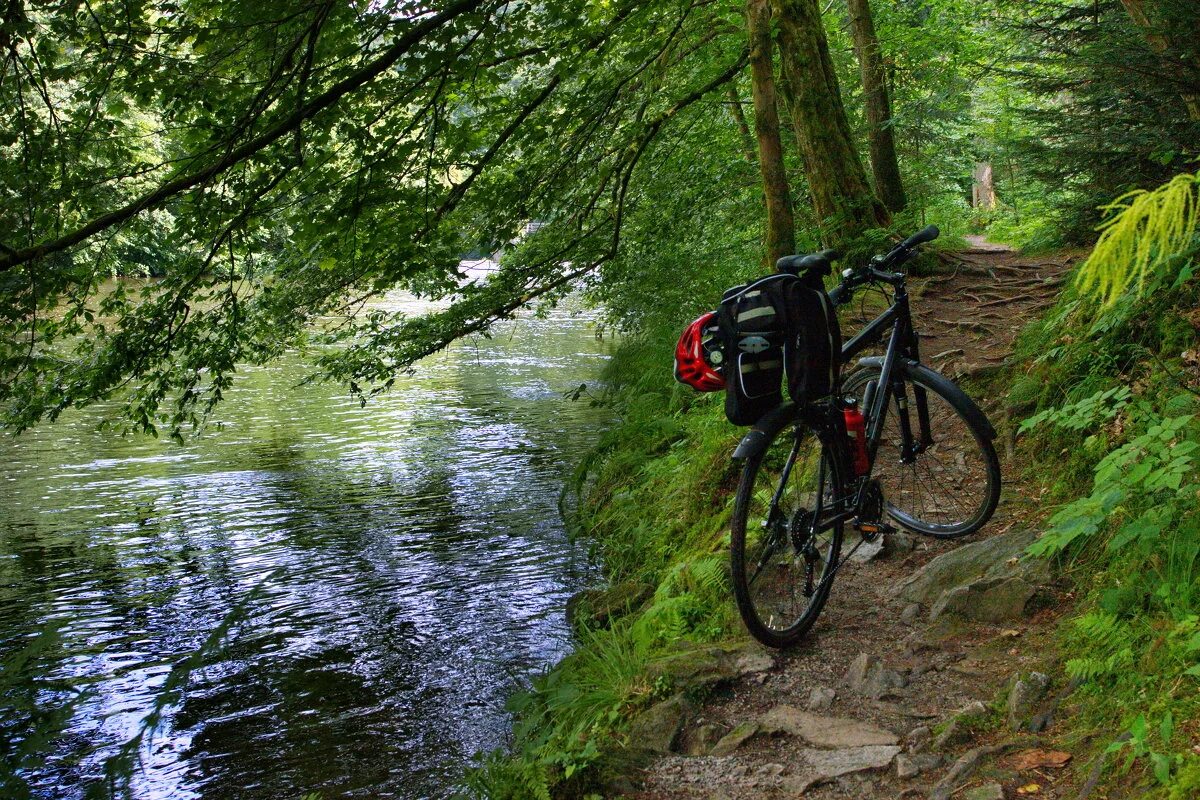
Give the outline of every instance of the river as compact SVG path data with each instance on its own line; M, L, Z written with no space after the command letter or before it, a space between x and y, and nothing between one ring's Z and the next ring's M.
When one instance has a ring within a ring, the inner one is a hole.
M609 350L587 317L559 309L545 319L522 319L498 328L493 338L464 341L422 362L415 374L363 408L337 385L295 386L307 367L298 356L242 371L209 429L185 445L97 431L109 408L93 407L0 444L0 796L77 799L102 787L105 765L141 728L175 667L233 615L241 615L165 710L155 733L141 741L131 786L135 798L224 798L445 797L475 752L503 745L510 726L503 703L519 680L559 659L571 647L562 609L569 594L597 578L583 545L569 543L556 507L563 480L609 419L605 411L565 399L561 392L595 381Z

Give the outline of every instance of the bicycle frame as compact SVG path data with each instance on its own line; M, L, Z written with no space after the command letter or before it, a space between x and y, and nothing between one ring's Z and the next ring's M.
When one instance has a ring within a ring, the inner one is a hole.
M888 338L876 392L864 392L862 412L867 419L867 439L868 471L859 481L850 504L845 506L850 497L835 499L835 505L843 508L827 517L814 516L814 527L826 528L832 525L854 519L863 505L868 491L868 479L873 471L888 411L894 399L902 441L900 455L902 461L907 462L933 444L926 389L913 384L913 399L917 414L918 436L914 437L905 382L897 373L898 359L919 361L919 337L912 325L909 298L903 276L898 276L893 285L896 289L892 305L843 345L841 356L843 364L849 364L858 354Z
M871 401L870 407L863 407L862 412L868 421L867 451L870 467L874 465L889 404L895 396L902 440L901 460L907 461L932 444L926 391L921 387L913 386L920 436L914 441L904 382L896 377L896 365L899 358L919 362L919 337L913 327L907 290L902 280L897 285L893 304L845 344L842 349L842 360L845 365L865 349L881 341L890 326L891 331L884 357L878 386L874 396L863 398Z

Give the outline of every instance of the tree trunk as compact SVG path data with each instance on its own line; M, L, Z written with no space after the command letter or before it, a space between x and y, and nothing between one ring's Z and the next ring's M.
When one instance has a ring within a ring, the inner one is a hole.
M747 23L749 38L754 120L767 214L766 251L769 264L773 265L778 258L795 252L794 216L783 157L772 54L771 15L769 0L747 0Z
M874 28L869 0L848 0L851 33L856 54L859 61L868 130L869 154L878 197L891 212L903 211L907 203L899 169L895 146L890 103L881 48Z
M1141 31L1151 49L1162 59L1164 67L1170 77L1177 77L1181 66L1188 72L1200 75L1200 51L1193 52L1188 56L1180 53L1180 43L1169 29L1160 23L1155 12L1156 0L1121 0L1123 6L1134 23ZM1185 80L1179 91L1191 120L1200 122L1200 92L1188 87ZM1200 18L1196 22L1200 27Z
M755 150L754 141L742 109L742 102L735 85L731 83L727 90L727 101L729 105L730 114L736 125L741 143L744 157L750 164L755 162Z
M779 22L779 43L790 108L816 214L822 229L822 240L828 244L840 243L870 228L885 226L891 222L887 209L877 199L867 178L853 140L830 55L817 0L772 0Z
M994 209L996 205L996 194L994 184L993 169L990 162L978 162L973 175L972 202L973 207L988 210Z

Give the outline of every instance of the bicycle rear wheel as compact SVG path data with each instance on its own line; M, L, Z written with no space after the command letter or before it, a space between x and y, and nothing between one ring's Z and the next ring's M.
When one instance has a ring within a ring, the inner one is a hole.
M999 462L988 432L981 427L967 397L945 377L918 365L904 375L907 411L914 439L921 437L914 388L925 391L930 439L909 457L904 456L899 404L895 399L887 414L872 473L883 490L888 515L905 528L921 534L944 539L958 538L979 530L991 517L1000 497L1001 481ZM843 395L861 401L868 382L879 380L880 368L867 365L850 374L843 383Z
M781 648L798 642L815 622L828 597L842 545L843 523L821 523L843 492L843 476L839 459L811 429L799 422L782 428L759 454L746 459L735 502L731 536L732 581L738 608L749 632L766 646Z

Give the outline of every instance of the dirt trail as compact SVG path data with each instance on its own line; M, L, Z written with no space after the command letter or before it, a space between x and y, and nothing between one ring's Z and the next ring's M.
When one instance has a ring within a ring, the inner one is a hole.
M1052 675L1052 627L1069 599L1052 586L1044 589L1035 612L993 624L943 617L930 622L930 609L896 595L896 585L936 557L967 543L914 537L896 552L841 571L826 609L806 643L776 657L772 667L745 674L704 698L674 743L675 754L661 756L643 772L636 792L625 792L638 800L776 798L985 798L1076 798L1076 770L1043 765L1024 768L1013 760L1038 747L1050 748L1053 723L1044 733L994 733L997 710L978 707L1005 696L1011 675L1038 669ZM947 256L948 273L911 281L924 361L954 378L986 369L1010 356L1016 333L1052 303L1077 253L1031 259L994 244ZM1034 505L1007 465L1004 494L995 518L970 543L1031 529ZM967 712L943 743L930 742L964 708ZM733 731L752 734L734 748L737 736L729 737L713 756L712 744ZM1002 412L989 398L977 398L996 420ZM1043 711L1064 688L1053 685L1042 702ZM960 757L979 755L978 763L955 766ZM858 537L847 529L848 546ZM872 762L876 768L851 769ZM972 749L998 747L996 753Z

